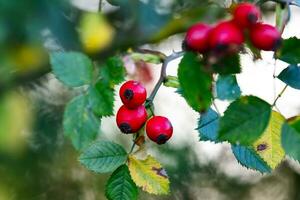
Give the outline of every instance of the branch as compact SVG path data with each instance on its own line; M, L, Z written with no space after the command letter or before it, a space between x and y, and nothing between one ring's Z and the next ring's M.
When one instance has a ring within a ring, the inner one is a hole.
M285 85L285 86L282 90L278 95L274 101L272 105L272 107L276 106L276 104L280 97L281 97L288 87L288 85Z
M160 87L165 80L166 78L166 69L169 63L174 60L182 56L183 56L184 52L182 51L178 52L174 52L170 55L165 58L163 62L161 70L160 77L153 90L148 99L147 98L146 107L147 107L152 104L155 97Z

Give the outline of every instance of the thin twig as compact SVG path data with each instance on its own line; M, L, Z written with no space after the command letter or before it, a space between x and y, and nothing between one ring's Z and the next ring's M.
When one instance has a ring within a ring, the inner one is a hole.
M285 86L282 90L278 95L272 105L272 107L276 106L276 104L279 99L284 93L288 87L288 85L285 85Z
M159 79L156 84L152 92L147 100L146 107L151 106L156 95L163 82L165 81L166 77L166 69L169 63L174 60L182 56L183 56L184 52L182 51L178 52L174 52L170 55L165 58L163 62L161 70Z
M136 141L139 136L139 132L135 134L136 135L132 137L134 137L133 142L133 143L130 150L128 154L131 154L133 151L136 144Z

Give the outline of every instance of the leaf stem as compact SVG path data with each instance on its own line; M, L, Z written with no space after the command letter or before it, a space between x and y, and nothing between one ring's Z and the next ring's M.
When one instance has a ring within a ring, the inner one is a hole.
M136 133L135 136L136 137L132 136L134 137L133 141L133 143L130 150L128 154L131 154L133 151L136 144L136 141L139 136L139 133Z
M148 98L146 102L146 107L152 106L150 105L153 104L153 101L155 97L163 82L165 81L166 77L166 70L169 63L174 60L184 55L184 51L179 51L181 52L174 52L170 55L164 58L163 62L159 79L156 84L152 92Z
M282 90L278 95L274 101L272 105L272 107L276 106L276 104L279 99L284 93L288 87L288 85L285 85L285 86Z

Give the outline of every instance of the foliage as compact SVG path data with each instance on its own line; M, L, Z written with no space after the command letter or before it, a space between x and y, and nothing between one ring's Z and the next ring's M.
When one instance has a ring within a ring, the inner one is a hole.
M190 106L196 111L200 112L207 109L210 106L212 97L211 93L212 83L212 78L209 73L205 71L204 63L200 61L196 54L192 53L186 53L181 61L179 65L178 72L178 77L182 94L182 95L187 101Z
M0 51L0 92L25 84L32 79L36 80L51 71L58 80L74 92L75 96L66 104L63 119L63 127L64 135L69 138L75 149L81 152L79 161L85 168L96 173L112 173L106 185L106 195L109 200L138 199L138 187L149 193L160 195L170 193L170 183L167 173L160 163L147 153L146 159L138 158L135 153L144 148L143 129L133 137L133 144L130 152L118 143L100 140L101 120L114 115L115 88L126 79L126 70L121 56L129 54L135 63L141 61L154 64L162 64L161 76L155 88L147 101L146 106L151 116L154 115L153 102L156 93L161 85L177 88L192 110L200 114L198 126L200 141L221 142L230 142L233 153L239 163L245 167L265 173L272 172L281 162L286 154L300 162L300 129L299 116L287 121L280 113L273 111L278 99L284 92L280 93L272 105L256 96L243 96L235 75L242 72L239 52L221 55L201 54L189 51L175 52L168 56L160 52L138 49L144 44L157 43L166 38L185 31L190 25L200 21L215 23L218 18L223 17L226 9L223 4L205 0L200 2L192 0L182 1L172 0L166 5L159 1L130 1L126 2L117 0L109 1L115 8L107 12L87 12L80 10L67 1L21 0L20 2L8 1L0 1L0 44L4 47ZM300 89L300 41L296 36L283 40L281 47L274 56L290 65L276 77L292 88ZM1 113L0 120L2 129L14 133L27 128L31 123L26 100L22 97L14 103L19 105L13 108L9 102L9 97L5 97L0 106ZM289 4L298 6L300 1L277 1L277 26L283 30L288 21L283 16L285 12L290 12ZM166 76L166 68L169 62L183 56L178 67L177 76ZM220 113L217 107L211 108L215 99L230 101L230 104L224 114ZM18 127L5 123L6 119L19 118L24 122ZM1 141L17 146L12 138L1 132ZM258 59L261 52L250 47ZM45 54L46 50L50 51L49 63ZM286 8L281 8L283 3L287 3ZM38 17L42 12L43 18ZM134 151L137 144L139 149ZM10 113L8 109L15 111Z

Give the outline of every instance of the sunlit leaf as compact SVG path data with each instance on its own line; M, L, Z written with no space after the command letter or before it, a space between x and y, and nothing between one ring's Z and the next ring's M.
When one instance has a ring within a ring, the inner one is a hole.
M179 65L178 72L178 77L182 94L182 95L186 100L189 105L196 111L200 112L205 110L211 105L212 95L211 89L212 87L212 75L206 72L203 64L199 59L196 54L189 52L184 55Z
M81 95L81 96L76 97L70 102L68 104L65 110L63 122L64 128L64 134L71 139L74 147L79 150L85 147L96 138L99 130L100 123L100 119L95 116L88 106L88 100L86 96Z
M217 136L218 138L219 119L220 118L219 114L215 111L213 109L209 108L205 113L201 114L200 118L198 122L198 127L197 129L199 133L200 140L203 141L207 141L218 142Z
M233 144L250 145L260 137L266 128L268 124L270 118L271 112L271 106L266 102L254 96L244 96L232 102L225 112L223 117L220 120L219 137L217 138L223 141L227 141Z
M291 87L296 89L300 89L300 67L296 65L291 65L286 68L278 75L278 79L279 79Z
M116 169L110 177L107 183L105 193L108 200L136 200L138 195L138 191L137 187L131 178L130 173L127 166L125 165L121 165L120 167Z
M129 156L129 161L128 165L131 176L136 185L140 187L145 191L152 194L168 194L169 192L169 185L170 183L167 175L165 170L162 167L160 163L153 158L154 157L149 156L144 160L139 160L133 156Z
M239 145L232 145L232 150L235 157L240 164L250 169L256 170L262 173L269 173L273 170L268 165L251 147L247 147Z
M116 169L123 164L124 164L127 158L127 154L123 147L121 145L108 141L97 141L83 151L84 152L80 155L79 160L85 167L92 171L99 173L105 173L114 171Z
M236 79L237 78L233 75L220 75L216 83L216 88L217 98L221 99L222 100L234 100L241 96L241 91Z
M89 53L95 53L102 50L111 44L112 41L114 36L114 30L110 24L105 20L104 16L100 13L84 13L81 18L80 21L79 29L80 37L82 44L85 50Z
M283 159L285 155L285 153L282 147L281 142L281 130L285 120L283 116L278 113L274 111L273 111L271 115L271 117L268 126L262 135L253 145L253 147L259 156L273 169L274 169L280 164Z
M0 97L0 152L3 152L11 154L18 154L22 152L22 151L26 149L27 141L31 134L33 126L33 116L31 104L27 97L17 92L9 92Z
M54 52L50 54L50 60L52 68L52 71L57 78L61 81L68 86L75 87L86 85L91 83L93 75L93 68L92 61L85 55L81 53L77 52Z

